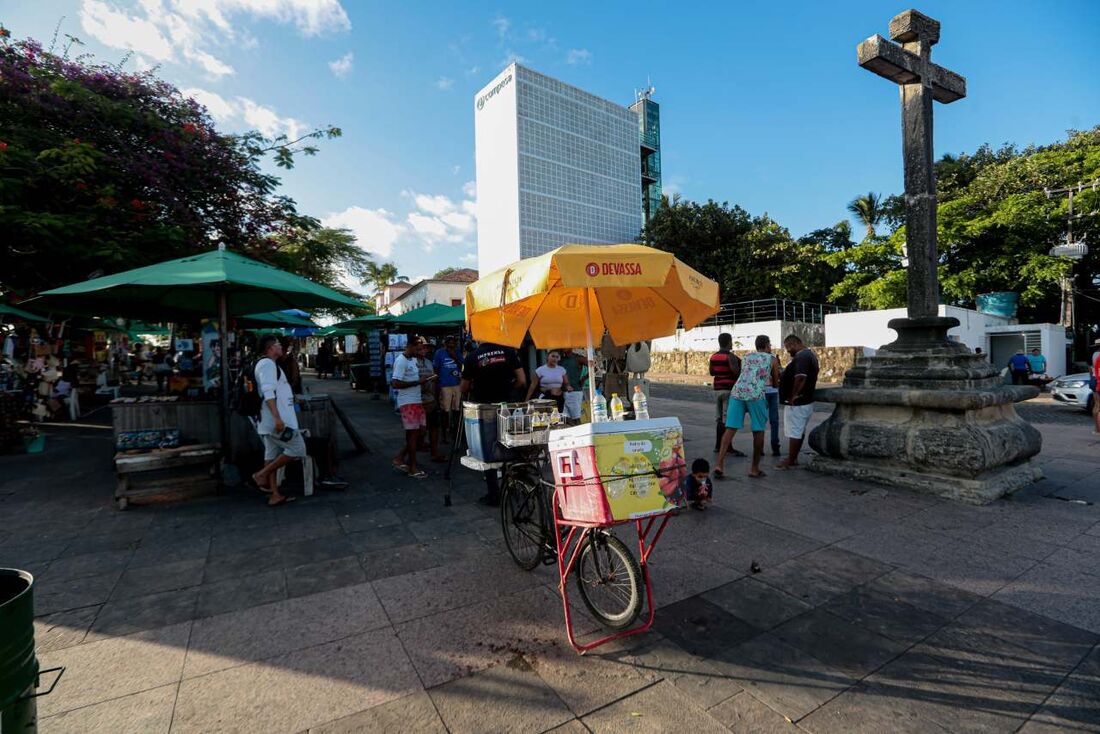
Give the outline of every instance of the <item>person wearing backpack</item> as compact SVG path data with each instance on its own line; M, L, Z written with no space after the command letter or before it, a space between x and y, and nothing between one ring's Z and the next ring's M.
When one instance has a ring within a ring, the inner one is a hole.
M300 432L294 405L294 395L286 375L277 363L284 353L278 336L269 334L259 338L258 353L262 355L253 368L255 394L260 400L257 418L257 431L264 445L264 466L251 477L262 491L270 494L268 506L277 506L294 500L281 494L278 486L277 473L279 469L292 462L302 460L306 455L306 444Z

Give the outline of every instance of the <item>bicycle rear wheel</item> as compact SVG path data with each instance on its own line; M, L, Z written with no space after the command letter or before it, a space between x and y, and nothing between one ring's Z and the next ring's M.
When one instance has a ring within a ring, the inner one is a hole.
M504 539L510 553L517 565L526 570L532 570L541 562L546 544L544 503L540 500L541 484L537 478L526 472L505 475L501 501L501 520Z
M575 567L578 589L586 607L601 624L612 629L625 629L635 622L642 609L642 574L638 562L625 545L619 539L607 532L593 532L585 543Z

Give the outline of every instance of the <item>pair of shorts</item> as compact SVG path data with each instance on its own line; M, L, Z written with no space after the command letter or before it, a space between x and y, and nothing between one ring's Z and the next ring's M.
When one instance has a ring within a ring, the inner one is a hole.
M794 406L790 405L784 406L784 413L783 420L786 437L792 439L800 439L804 438L808 422L814 411L814 403Z
M265 463L272 461L280 455L285 455L292 458L301 459L307 455L306 445L301 432L296 430L290 440L282 441L277 436L269 434L262 434L261 438L264 446L264 459Z
M715 419L717 423L722 423L726 420L731 393L730 390L723 390L716 393L716 415Z
M743 427L745 415L748 414L750 418L750 429L754 432L763 432L767 426L769 415L766 399L762 398L754 400L742 400L730 397L726 419L726 427L732 429L739 429Z
M400 406L399 411L401 416L402 424L405 430L418 430L427 427L427 416L422 404L418 403L413 403Z
M461 409L461 397L460 386L456 385L454 386L440 387L440 396L439 405L441 410L449 412L452 411L457 411Z

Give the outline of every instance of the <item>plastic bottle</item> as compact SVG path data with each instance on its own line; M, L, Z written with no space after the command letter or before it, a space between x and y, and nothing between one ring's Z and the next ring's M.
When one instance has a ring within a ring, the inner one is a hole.
M641 389L641 385L634 385L634 394L632 400L635 420L648 420L650 416L649 414L647 397Z
M597 390L591 408L592 424L599 423L608 422L608 411L607 402L600 391Z
M562 423L562 417L559 411L556 406L553 410L550 415L549 422L549 427L556 427Z
M619 422L623 421L625 411L623 402L617 393L612 393L612 398L610 402L610 406L611 420L614 422Z

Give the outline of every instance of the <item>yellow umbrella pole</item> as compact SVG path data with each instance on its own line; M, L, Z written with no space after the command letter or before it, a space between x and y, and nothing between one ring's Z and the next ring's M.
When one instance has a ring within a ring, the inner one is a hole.
M596 387L595 389L594 350L593 337L590 304L590 298L591 288L585 288L585 315L586 325L587 347L586 355L588 363L589 395L589 399L590 411L594 405Z

